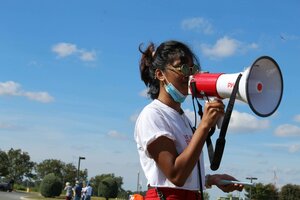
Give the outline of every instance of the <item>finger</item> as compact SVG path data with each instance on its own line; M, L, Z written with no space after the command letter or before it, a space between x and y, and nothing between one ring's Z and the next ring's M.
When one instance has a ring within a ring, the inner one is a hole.
M218 108L212 108L215 112L220 113L224 114L223 113L225 112L223 108L216 107Z
M219 108L213 108L216 112L220 112L222 110Z
M225 107L224 103L221 101L216 101L212 102L209 102L208 105L212 107L224 109Z

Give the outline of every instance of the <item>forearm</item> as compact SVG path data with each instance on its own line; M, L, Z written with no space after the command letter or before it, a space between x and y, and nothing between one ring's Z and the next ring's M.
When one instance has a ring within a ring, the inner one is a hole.
M204 145L209 129L204 126L200 125L195 132L190 142L184 151L180 154L178 156L175 161L174 166L174 170L176 171L177 179L182 181L179 181L185 183L186 180L190 175L192 171L196 165L198 161Z

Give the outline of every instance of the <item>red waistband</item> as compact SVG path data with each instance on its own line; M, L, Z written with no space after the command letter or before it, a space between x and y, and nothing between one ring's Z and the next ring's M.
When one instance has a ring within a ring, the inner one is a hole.
M192 200L201 200L201 195L200 193L196 191L192 191L183 189L174 188L158 187L157 190L161 192L165 198L167 200L187 200L185 199ZM145 200L160 200L160 199L157 194L156 188L151 186L149 187L145 197Z

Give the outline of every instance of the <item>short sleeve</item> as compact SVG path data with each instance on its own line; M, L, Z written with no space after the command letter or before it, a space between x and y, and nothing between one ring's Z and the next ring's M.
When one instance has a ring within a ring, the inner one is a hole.
M148 108L148 109L142 111L137 121L135 129L135 138L137 142L138 146L139 149L144 151L146 155L150 158L151 158L151 156L148 151L147 148L149 144L150 144L158 138L162 136L164 136L174 141L175 141L175 138L171 131L171 129L165 118L161 113L160 111L152 108Z

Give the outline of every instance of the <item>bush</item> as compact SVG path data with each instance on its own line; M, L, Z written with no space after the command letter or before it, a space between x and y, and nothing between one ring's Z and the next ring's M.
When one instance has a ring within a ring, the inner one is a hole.
M116 198L118 193L118 185L116 181L111 177L107 177L101 182L100 183L98 189L98 195L101 197L105 197L106 199L111 198Z
M61 194L63 185L61 181L58 177L53 174L55 173L51 173L47 175L46 175L41 183L40 190L42 196L47 197L52 197L59 196Z
M18 184L14 184L14 189L17 190L26 191L26 187L24 185Z

